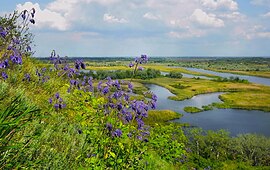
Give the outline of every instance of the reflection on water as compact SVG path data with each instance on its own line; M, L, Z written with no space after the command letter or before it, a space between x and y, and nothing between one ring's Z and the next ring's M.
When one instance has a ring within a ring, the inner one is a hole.
M210 104L214 102L221 102L218 97L221 93L214 93L198 95L190 99L182 101L175 101L167 99L170 96L175 96L169 90L160 86L151 84L146 85L153 92L158 96L157 109L167 109L175 111L183 114L184 116L180 119L175 120L175 122L188 123L194 126L202 127L203 129L210 130L226 129L226 130L230 131L231 135L236 135L242 133L256 133L265 135L270 136L270 112L265 112L253 110L249 111L248 110L226 109L216 109L208 111L192 114L183 112L183 108L186 106L194 106L199 107Z

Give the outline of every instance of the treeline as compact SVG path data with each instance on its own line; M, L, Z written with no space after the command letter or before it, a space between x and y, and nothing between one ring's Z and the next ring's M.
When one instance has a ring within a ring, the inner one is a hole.
M145 79L150 79L154 78L161 77L161 72L158 70L153 69L149 68L143 70L141 70L135 73L137 74L133 75L133 70L109 70L111 71L105 70L91 71L91 70L88 72L82 72L82 75L80 76L91 76L95 79L102 80L108 77L110 77L113 79L121 79L130 78Z
M234 77L232 76L228 78L224 77L219 77L215 79L214 80L214 81L221 82L233 82L244 83L248 83L249 81L245 79L241 79L238 77Z

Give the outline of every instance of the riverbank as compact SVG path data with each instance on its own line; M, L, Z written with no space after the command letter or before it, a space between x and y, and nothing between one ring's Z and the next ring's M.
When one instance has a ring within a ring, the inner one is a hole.
M164 78L157 78L149 80L135 80L136 82L150 84L155 84L166 88L176 96L170 96L169 99L179 101L192 98L194 96L200 94L212 93L217 92L230 92L222 95L221 99L224 103L216 105L222 108L235 108L242 109L255 110L270 111L270 87L256 84L248 83L219 82L203 79L191 79L189 78L175 79L163 77ZM175 84L181 84L183 88L176 88Z

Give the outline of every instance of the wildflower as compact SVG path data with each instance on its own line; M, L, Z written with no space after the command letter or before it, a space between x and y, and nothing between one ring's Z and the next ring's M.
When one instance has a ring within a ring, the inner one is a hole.
M0 34L4 39L8 33L6 33L8 32L3 29L5 28L0 27Z
M2 76L4 79L5 81L8 77L8 76L5 72L2 72Z
M25 9L22 13L21 17L22 17L24 21L26 18L27 9L26 11Z
M107 122L106 127L109 131L112 131L113 127L112 128L112 124L108 123Z
M62 109L66 107L66 104L64 104L60 103L59 105L59 109Z
M113 136L116 137L121 137L122 133L123 132L119 129L117 129L113 132Z
M102 88L102 86L101 88L102 82L103 81L99 81L98 86L97 87L100 92Z
M130 68L134 66L135 65L131 62L130 61L129 66Z
M153 99L156 103L157 99L157 96L154 94L152 94L152 101Z
M60 97L59 93L57 92L55 95L56 99L59 99Z
M57 111L59 108L59 104L55 103L57 104L54 104L54 107Z
M31 51L31 47L29 46L28 45L26 49L29 53Z
M136 118L136 119L138 126L138 130L142 130L143 129L144 123L142 120L143 119Z
M27 72L24 76L23 82L25 79L26 81L30 81L30 74L28 73Z
M109 89L107 85L106 88L105 86L102 92L104 95L108 93L109 93Z
M127 122L128 122L132 121L133 117L131 113L129 112L127 112L125 118Z
M140 71L144 70L143 69L143 67L139 66L138 69Z
M35 24L35 20L33 19L28 20L31 22L29 23Z
M21 56L13 54L13 55L10 56L10 59L13 63L18 64L22 64L22 60Z
M133 88L133 86L131 82L128 83L128 87L131 91Z
M52 98L49 98L49 103L52 104Z

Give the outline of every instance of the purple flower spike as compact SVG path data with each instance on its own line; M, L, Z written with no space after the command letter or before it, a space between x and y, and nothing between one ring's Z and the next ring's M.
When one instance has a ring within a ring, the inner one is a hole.
M113 136L116 137L121 137L122 133L123 132L119 129L117 129L113 132Z
M33 24L35 24L35 20L33 19L28 20Z
M102 91L104 95L108 93L109 91L109 89L107 85L106 87L104 87L103 91Z
M59 104L56 103L54 106L55 109L59 109Z
M113 128L111 123L107 123L106 126L106 128L110 131L112 131Z
M153 99L156 103L157 99L157 96L154 94L152 94L152 101Z
M52 104L52 98L49 98L49 103Z
M28 45L26 49L29 53L31 51L31 47L29 46Z
M60 97L59 93L57 92L55 95L56 99L59 99Z
M5 72L2 72L2 76L4 79L5 81L8 77L8 76Z
M101 88L102 82L103 81L99 81L98 86L97 87L100 92L102 88L102 86Z
M131 91L133 88L133 86L131 82L128 83L128 87Z
M130 68L134 66L135 65L131 62L130 61L129 66Z

